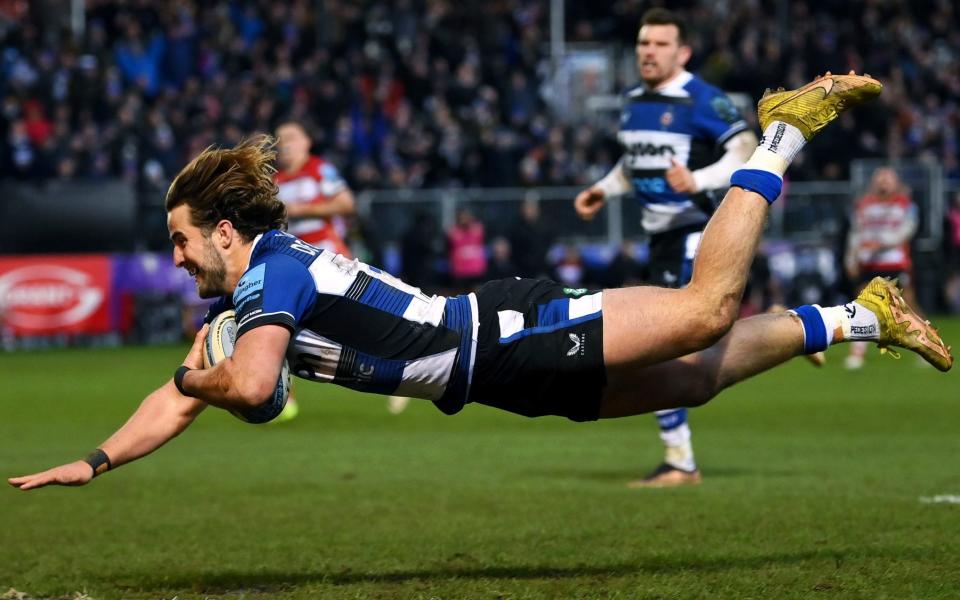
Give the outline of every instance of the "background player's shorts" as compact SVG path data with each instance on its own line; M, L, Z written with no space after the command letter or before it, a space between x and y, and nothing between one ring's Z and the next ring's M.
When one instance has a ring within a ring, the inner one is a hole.
M682 288L691 280L693 264L705 224L685 227L652 235L649 244L650 253L647 268L648 275L645 279L651 285L672 288Z
M510 278L488 282L477 291L480 324L477 351L469 400L529 417L548 415L564 416L576 421L596 420L599 415L602 393L606 383L606 372L603 360L602 293L579 288L566 288L554 281Z

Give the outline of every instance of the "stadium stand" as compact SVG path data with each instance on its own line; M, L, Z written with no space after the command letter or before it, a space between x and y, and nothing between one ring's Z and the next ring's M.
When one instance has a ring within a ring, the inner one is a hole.
M585 184L607 169L616 153L610 142L616 125L559 123L549 114L540 91L548 69L548 2L516 0L460 5L445 1L353 2L186 1L170 2L92 0L88 5L83 35L75 39L41 1L17 13L8 6L0 20L0 97L3 173L24 179L124 177L129 180L162 181L209 143L231 144L254 131L269 131L280 118L304 119L323 152L340 166L355 189ZM865 157L930 157L942 161L949 175L960 177L957 155L960 87L960 15L949 1L899 3L797 1L778 12L779 2L680 3L691 23L697 63L690 65L725 90L758 97L768 81L794 86L816 71L857 69L881 77L887 85L881 104L848 119L817 144L835 149L796 170L795 179L837 179L846 177L850 159ZM640 14L649 2L567 2L567 39L573 43L612 43L629 51Z

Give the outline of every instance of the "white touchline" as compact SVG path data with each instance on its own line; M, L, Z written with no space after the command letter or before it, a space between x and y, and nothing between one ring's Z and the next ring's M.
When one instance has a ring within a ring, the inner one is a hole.
M960 495L948 494L940 494L942 495L928 496L922 496L918 499L921 503L930 504L944 503L945 504L960 504Z

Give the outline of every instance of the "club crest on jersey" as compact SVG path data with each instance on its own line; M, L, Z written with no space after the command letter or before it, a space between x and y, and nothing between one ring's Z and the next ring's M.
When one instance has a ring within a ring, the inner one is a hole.
M731 125L740 119L739 111L728 97L724 96L718 96L713 98L710 103L717 116Z
M674 116L672 110L668 110L662 114L660 118L660 122L661 126L665 128L670 126L674 120Z

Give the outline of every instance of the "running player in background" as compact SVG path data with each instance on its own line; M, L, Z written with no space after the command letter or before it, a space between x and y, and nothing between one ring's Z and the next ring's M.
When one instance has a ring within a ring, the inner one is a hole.
M278 187L278 198L286 205L289 232L312 245L351 258L351 254L343 239L345 228L343 218L355 214L355 200L352 192L334 165L315 155L311 155L311 141L303 125L293 120L282 124L276 129L278 169L274 177ZM292 420L300 411L292 389L285 409L275 421L280 422Z
M875 170L868 191L856 201L852 217L845 258L845 266L849 277L861 290L873 277L880 276L898 279L905 298L912 306L917 307L911 276L912 267L910 242L917 228L917 207L911 200L908 191L893 168L885 167ZM858 369L863 367L867 344L859 342L854 342L845 361L845 368Z
M275 178L279 189L278 197L286 205L290 233L315 246L352 258L351 254L343 239L345 227L342 219L355 213L355 200L352 192L334 165L315 155L310 155L311 141L303 126L299 123L290 121L282 124L276 129L278 169Z
M757 139L730 100L720 91L684 69L692 50L687 44L685 23L679 16L659 7L644 13L636 44L637 68L643 83L627 91L618 138L625 152L609 175L578 195L574 205L581 219L591 220L609 197L632 192L642 208L642 227L650 235L649 284L677 289L690 283L693 261L704 227L730 181L731 174L745 163L757 146ZM656 412L665 451L664 461L646 478L629 482L630 487L667 487L700 483L701 475L694 458L686 407Z

